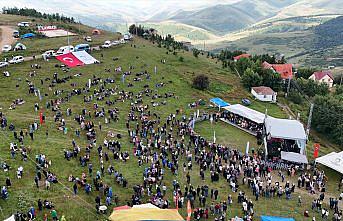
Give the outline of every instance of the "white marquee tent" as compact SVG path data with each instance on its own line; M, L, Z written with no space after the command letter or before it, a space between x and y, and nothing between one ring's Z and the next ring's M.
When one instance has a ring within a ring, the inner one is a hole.
M337 171L342 174L343 174L343 151L339 153L333 152L326 155L318 158L316 159L316 163L319 163Z
M306 133L304 127L299 121L295 120L285 119L281 119L275 118L268 116L265 121L265 127L267 136L273 138L277 138L291 140L295 140L301 150L300 153L305 155L304 151L306 146L306 142L307 138Z
M235 104L222 108L234 114L236 114L252 121L259 124L264 124L265 114L262 113L244 106L240 104Z

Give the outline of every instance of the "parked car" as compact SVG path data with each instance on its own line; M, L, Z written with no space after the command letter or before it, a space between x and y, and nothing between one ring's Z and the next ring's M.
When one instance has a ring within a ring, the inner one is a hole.
M30 23L28 22L20 22L19 24L18 22L18 27L29 27L30 25Z
M24 57L22 56L16 56L14 57L10 60L9 61L10 64L15 64L20 63L24 61Z
M113 46L121 44L120 43L120 41L116 41L118 40L114 41L111 43Z
M101 48L107 48L111 47L111 41L107 40L109 41L105 41L103 45L101 45Z
M89 53L91 50L90 45L88 44L78 44L80 45L76 45L74 49L74 51L85 51Z
M15 38L19 38L20 36L19 31L18 30L14 30L12 34L13 37Z
M12 49L11 45L4 45L2 48L2 52L8 52Z
M85 39L87 42L92 42L92 38L90 36L86 36Z
M43 59L48 59L52 57L56 56L56 54L54 50L49 50L45 52L42 54Z
M71 52L75 51L74 50L74 47L71 45L67 46L64 46L60 47L56 53L58 55L65 54Z
M0 62L0 68L2 68L7 67L9 63L7 62Z
M242 100L242 104L246 106L247 106L251 105L251 101L248 99L247 98L243 98Z

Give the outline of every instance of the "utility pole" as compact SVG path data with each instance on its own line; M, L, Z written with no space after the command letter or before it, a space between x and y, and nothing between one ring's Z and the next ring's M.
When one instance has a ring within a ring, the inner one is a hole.
M308 138L309 136L310 130L312 118L314 105L315 104L311 103L309 116L307 126L306 132Z
M290 88L290 86L291 78L288 79L287 92L285 97L289 97L288 96Z
M343 74L342 72L340 79L340 87L342 84L342 80Z

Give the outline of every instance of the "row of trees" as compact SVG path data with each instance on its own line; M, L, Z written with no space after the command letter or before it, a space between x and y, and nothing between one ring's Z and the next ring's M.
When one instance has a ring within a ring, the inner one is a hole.
M47 19L51 21L61 21L67 23L76 23L75 19L72 17L68 17L58 13L49 14L45 13L42 13L34 9L28 8L19 8L15 7L11 8L9 7L5 7L1 9L3 14L8 14L24 16L28 16L32 17L39 18Z
M314 97L314 108L312 121L312 125L315 130L325 135L333 141L341 146L343 145L343 86L339 86L334 94L327 95L323 96L318 95Z
M158 35L155 30L156 29L149 28L145 28L144 26L132 24L129 28L129 33L142 37L149 39L149 40L155 44L156 42L158 46L159 47L163 47L167 49L167 53L172 53L177 56L177 51L180 50L188 50L188 47L185 47L182 42L177 41L169 34L165 36Z

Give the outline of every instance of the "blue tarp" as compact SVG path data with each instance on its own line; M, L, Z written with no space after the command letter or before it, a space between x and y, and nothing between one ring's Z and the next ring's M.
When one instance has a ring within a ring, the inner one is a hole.
M216 105L216 106L221 108L224 107L229 106L230 104L226 102L219 98L213 98L209 100Z
M291 218L278 217L268 216L261 216L261 217L260 221L295 221L295 219Z
M33 33L28 33L24 34L20 37L23 38L30 38L35 37L35 34Z

